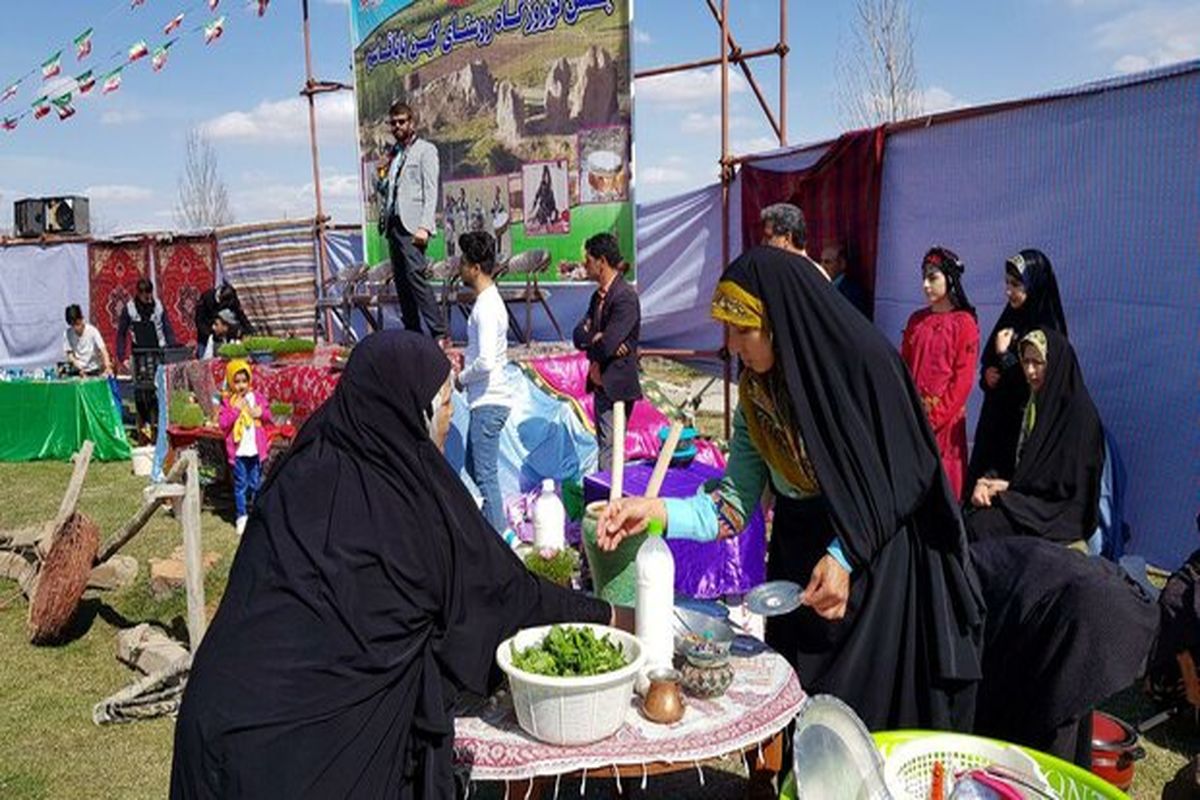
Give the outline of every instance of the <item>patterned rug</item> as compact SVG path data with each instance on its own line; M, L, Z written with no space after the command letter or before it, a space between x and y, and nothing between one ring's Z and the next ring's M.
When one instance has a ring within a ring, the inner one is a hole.
M317 258L313 220L304 220L229 227L216 230L218 251L224 276L235 288L246 313L262 334L278 336L296 335L311 336L314 330L315 318Z
M191 238L178 238L168 242L155 242L154 248L157 294L171 321L180 344L196 345L195 310L201 294L214 286L215 279L216 241L212 236Z
M90 321L98 328L111 354L116 354L116 333L122 309L135 292L137 279L149 276L149 246L146 240L112 243L92 242L89 247Z

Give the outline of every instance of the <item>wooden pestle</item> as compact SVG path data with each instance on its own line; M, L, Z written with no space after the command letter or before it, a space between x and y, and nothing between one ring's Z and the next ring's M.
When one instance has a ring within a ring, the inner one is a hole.
M656 498L661 488L671 461L673 457L683 430L683 423L677 420L671 424L667 438L660 450L654 469L644 494L645 498Z
M613 440L612 444L613 452L611 468L610 502L621 498L623 494L624 460L625 450L626 416L624 402L616 402L613 407Z

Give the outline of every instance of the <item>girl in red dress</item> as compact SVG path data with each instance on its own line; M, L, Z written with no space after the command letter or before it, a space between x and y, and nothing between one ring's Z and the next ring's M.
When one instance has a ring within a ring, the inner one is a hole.
M961 284L961 277L965 267L957 255L947 248L935 247L927 252L922 262L923 288L929 306L911 315L904 330L901 353L910 370L936 438L944 468L955 496L960 498L966 474L967 458L966 403L975 380L979 338L975 309L970 303Z

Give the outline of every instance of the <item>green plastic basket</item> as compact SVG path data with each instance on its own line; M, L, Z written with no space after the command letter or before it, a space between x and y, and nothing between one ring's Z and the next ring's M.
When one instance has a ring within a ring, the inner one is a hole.
M1025 747L1015 746L1038 765L1053 790L1064 800L1126 800L1128 796L1101 778L1073 764L1047 754ZM921 738L941 735L936 731L903 730L879 732L872 735L885 761L892 749L901 744ZM793 775L789 773L783 784L780 795L781 800L796 800L796 789ZM994 740L983 740L999 744L1005 744Z

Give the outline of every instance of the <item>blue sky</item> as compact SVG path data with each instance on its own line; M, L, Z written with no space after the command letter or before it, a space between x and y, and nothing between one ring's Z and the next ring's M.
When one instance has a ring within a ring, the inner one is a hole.
M15 132L0 132L0 231L11 227L12 200L28 195L87 193L99 232L170 228L186 132L199 125L213 141L239 222L310 215L313 209L307 119L299 91L304 73L299 0L275 0L262 20L244 0L222 0L219 11L227 17L225 36L207 47L193 29L211 17L201 0L149 0L132 10L127 0L8 0L0 40L0 83L6 85L62 47L64 75L99 66L140 38L161 44L163 25L181 10L190 9L164 71L155 74L146 59L127 68L119 92L82 98L71 120L23 118ZM913 0L919 77L929 111L1031 95L1100 78L1200 56L1200 4L1192 0L1009 0L997 3ZM639 201L660 198L715 181L719 142L719 73L714 69L637 82L635 132ZM837 48L849 40L850 1L793 2L789 10L789 139L793 144L819 140L840 132L833 89ZM635 69L716 55L718 32L703 0L638 0L635 9ZM356 222L358 189L352 98L345 92L318 101L325 203L337 221ZM351 45L346 1L311 0L315 71L321 79L351 82ZM779 24L776 0L732 0L733 34L743 49L772 45ZM731 131L735 153L773 147L769 129L741 78L734 80ZM0 104L0 116L20 113L41 91L40 73L25 80L19 95ZM772 100L778 96L777 60L762 59L753 70ZM93 55L80 66L74 61L71 40L89 26L95 27Z

